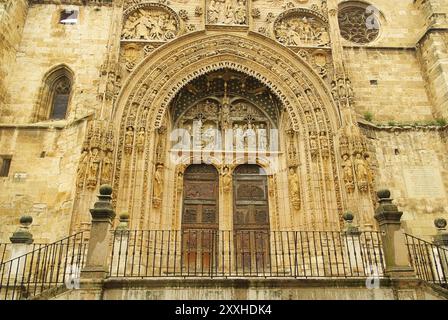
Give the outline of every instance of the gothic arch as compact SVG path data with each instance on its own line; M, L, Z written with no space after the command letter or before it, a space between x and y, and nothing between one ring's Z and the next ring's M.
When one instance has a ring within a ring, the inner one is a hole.
M337 206L338 214L342 213L342 199L339 186L335 148L335 136L342 124L340 115L329 89L311 67L291 50L282 46L274 40L251 32L244 37L239 34L207 34L205 30L183 36L158 48L136 67L124 84L111 115L115 127L117 143L114 179L114 188L119 210L127 210L142 227L149 214L173 221L174 227L178 220L179 202L171 200L179 195L178 177L182 175L182 165L174 168L168 162L165 169L167 182L175 179L175 187L166 188L166 199L171 199L170 208L152 207L148 195L152 187L152 173L156 164L160 162L154 152L158 147L159 141L166 141L166 132L170 125L166 122L171 102L178 92L193 80L208 73L225 69L241 72L256 79L269 88L281 103L291 124L289 127L296 140L295 147L300 149L306 164L303 168L304 174L310 177L318 171L322 181L333 176L334 184L331 190L320 182L310 182L307 192L318 185L322 192L308 202L313 203L319 202L328 209L325 214L334 215L329 209ZM271 186L287 182L286 174L280 173L281 178L274 175L268 178ZM326 153L319 153L318 142L321 132L327 145L321 149ZM289 225L283 216L273 223L277 229L282 225ZM272 212L280 212L279 201L271 201ZM266 170L269 164L258 158L258 164ZM159 210L171 210L171 217L160 213ZM273 197L277 197L277 187L272 187ZM164 132L165 138L160 139L160 131ZM335 204L330 207L330 202Z
M114 121L119 122L122 132L124 127L133 123L126 123L132 105L138 106L137 115L146 105L152 110L148 114L147 122L150 129L159 128L170 102L182 87L194 79L211 71L215 71L226 68L241 72L254 77L266 85L275 93L286 108L289 114L295 131L299 131L307 126L305 121L304 110L313 109L319 107L323 109L328 126L334 133L341 124L341 118L328 88L316 73L303 60L290 50L281 46L275 41L258 34L250 33L248 37L242 37L238 35L206 35L204 30L181 37L156 50L138 65L128 79L120 94L113 112Z
M37 122L42 121L48 119L53 107L53 101L55 88L60 81L65 79L68 83L70 89L68 105L69 106L72 94L73 94L73 88L75 79L75 75L71 68L65 64L61 64L51 68L42 78L42 84L39 90L37 101L33 114L33 122ZM67 108L66 113L70 112L68 106Z

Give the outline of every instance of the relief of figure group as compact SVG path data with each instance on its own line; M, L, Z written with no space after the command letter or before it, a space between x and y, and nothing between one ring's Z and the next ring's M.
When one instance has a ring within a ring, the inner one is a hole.
M226 24L243 25L247 24L247 9L246 0L211 0L209 4L207 12L208 14L208 24Z
M293 17L293 18L281 20L275 27L275 32L277 40L282 43L289 46L310 45L324 46L330 44L330 39L329 34L326 28L318 23L313 18L303 17Z
M170 13L159 11L147 11L139 10L129 17L124 26L122 38L128 40L142 40L165 41L175 38L178 32L178 24L175 18Z

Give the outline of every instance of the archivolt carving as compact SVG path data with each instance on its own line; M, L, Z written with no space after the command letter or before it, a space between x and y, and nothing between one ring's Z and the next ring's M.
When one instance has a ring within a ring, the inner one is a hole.
M256 78L270 88L279 98L287 109L291 117L294 129L299 131L300 123L304 123L303 110L307 109L312 102L327 106L331 103L328 99L328 89L321 83L317 83L314 74L307 65L302 62L295 66L291 61L298 59L288 53L287 57L282 56L268 47L261 45L257 42L233 36L225 36L221 35L198 40L176 48L175 52L169 49L169 54L156 59L144 70L134 70L140 74L138 82L133 79L132 91L126 96L127 104L120 107L128 111L131 104L138 101L143 105L158 105L157 110L149 115L155 127L159 127L168 104L180 89L192 80L211 71L227 68L243 72ZM329 118L334 128L338 121L335 110L324 108L332 114ZM304 94L305 89L309 90L311 94ZM245 67L240 63L242 58L245 62ZM143 68L141 63L139 69ZM163 95L158 93L163 91Z

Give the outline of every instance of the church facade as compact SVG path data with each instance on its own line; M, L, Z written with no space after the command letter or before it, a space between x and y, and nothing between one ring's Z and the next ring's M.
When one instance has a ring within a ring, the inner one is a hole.
M361 1L317 0L174 0L166 1L122 0L99 1L0 0L0 154L1 158L0 197L0 240L7 243L21 215L31 215L34 220L32 228L35 242L50 243L91 227L90 211L101 184L113 186L113 205L118 215L128 216L131 230L293 231L343 230L343 213L352 212L359 230L377 230L374 214L378 189L389 188L403 214L403 224L407 232L429 239L434 233L433 219L448 216L447 101L448 3L442 0Z

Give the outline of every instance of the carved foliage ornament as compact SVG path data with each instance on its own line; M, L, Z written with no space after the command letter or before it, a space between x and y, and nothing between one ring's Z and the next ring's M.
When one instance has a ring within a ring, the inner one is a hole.
M131 7L124 12L124 16L122 36L122 40L137 41L146 41L165 42L174 39L179 34L180 28L180 20L177 14L171 9L165 5L153 3L141 3Z
M305 9L290 9L281 14L274 23L274 34L276 39L281 43L288 46L328 46L330 42L327 20L323 16Z

